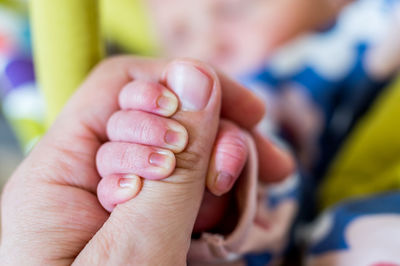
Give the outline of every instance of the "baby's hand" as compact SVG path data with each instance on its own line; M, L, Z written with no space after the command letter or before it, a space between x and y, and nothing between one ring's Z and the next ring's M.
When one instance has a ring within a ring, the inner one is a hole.
M175 158L173 153L179 153L185 148L188 138L185 128L171 118L166 118L173 115L178 108L178 99L169 89L158 83L143 81L133 81L123 88L119 96L119 105L122 110L115 113L108 122L107 132L111 142L104 145L98 152L97 166L100 174L103 178L100 182L98 188L98 198L104 208L111 212L116 205L123 203L137 196L141 188L141 178L158 180L168 177L175 168ZM200 231L213 227L223 216L229 197L217 197L229 191L239 176L246 161L248 151L240 128L228 121L222 120L220 126L209 168L207 180L208 189L215 195L207 193L194 229ZM161 167L153 165L158 161L151 160L154 155L162 162ZM135 159L131 158L130 154L135 154Z
M119 94L119 105L121 109L112 115L107 124L107 133L110 141L102 146L97 155L97 167L102 179L98 186L98 198L104 208L111 212L115 206L135 197L141 190L141 178L156 180L167 178L175 168L175 158L174 153L179 153L187 146L188 136L186 129L173 119L167 118L174 114L178 107L178 101L175 95L168 89L160 83L136 80L126 85Z

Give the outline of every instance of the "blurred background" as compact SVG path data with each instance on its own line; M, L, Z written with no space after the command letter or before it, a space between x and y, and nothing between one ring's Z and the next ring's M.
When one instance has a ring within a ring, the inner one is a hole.
M10 176L22 159L23 155L14 134L11 129L2 115L1 114L0 121L0 184L2 187L9 176Z
M27 28L26 5L25 1L0 1L0 100L1 98L0 105L1 109L0 114L0 186L2 186L23 158L23 150L21 144L18 140L16 132L12 128L12 119L6 119L4 109L4 100L6 92L11 86L6 75L5 67L9 63L11 58L18 55L22 55L30 57L30 40L26 37L28 32Z

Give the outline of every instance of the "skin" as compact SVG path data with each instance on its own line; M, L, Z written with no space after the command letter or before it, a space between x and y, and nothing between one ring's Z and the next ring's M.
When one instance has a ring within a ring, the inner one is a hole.
M253 95L207 66L196 61L186 60L169 63L162 60L151 60L129 57L117 57L105 61L97 67L67 104L54 125L14 173L5 187L2 198L2 238L0 250L0 261L5 264L20 265L65 265L73 263L91 265L128 265L133 263L143 265L177 265L184 264L192 230L200 205L204 189L208 163L212 153L213 145L218 130L220 111L234 104L239 111L254 108L258 105ZM208 102L201 110L190 112L180 110L172 118L185 127L189 136L189 141L185 151L176 156L176 169L173 175L163 182L146 180L140 195L133 200L118 206L110 216L97 201L96 189L100 180L95 161L97 151L107 140L107 122L113 114L119 110L118 96L122 88L133 80L159 80L165 77L171 80L179 74L168 76L174 64L182 63L202 71L209 79L211 86ZM224 116L239 122L245 121L247 117L228 113ZM232 94L247 100L237 104L239 99L232 99ZM199 130L207 125L208 132ZM224 95L230 95L227 99Z

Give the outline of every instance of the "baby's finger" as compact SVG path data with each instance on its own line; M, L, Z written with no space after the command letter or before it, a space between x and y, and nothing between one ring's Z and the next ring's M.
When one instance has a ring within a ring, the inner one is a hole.
M185 128L179 123L172 119L166 118L140 111L120 111L113 114L109 120L107 126L107 133L110 140L113 141L142 144L168 149L176 153L183 151L188 142L188 134Z
M140 191L142 187L142 179L135 175L131 175L123 177L117 175L113 175L102 179L100 181L97 188L97 193L98 199L101 204L107 211L112 212L116 205L121 204L137 196Z
M222 195L230 190L240 175L247 159L248 153L248 148L241 129L231 122L225 120L221 120L218 135L214 147L207 178L207 188L215 195Z
M164 86L156 82L139 80L135 80L127 84L121 91L119 95L119 103L120 107L124 110L139 110L156 114L167 117L172 116L177 110L179 102L177 98L174 93Z
M103 178L112 175L136 175L147 179L158 180L166 178L174 171L176 162L174 154L168 150L137 144L117 142L109 142L102 145L97 154L96 158L97 168L99 173Z

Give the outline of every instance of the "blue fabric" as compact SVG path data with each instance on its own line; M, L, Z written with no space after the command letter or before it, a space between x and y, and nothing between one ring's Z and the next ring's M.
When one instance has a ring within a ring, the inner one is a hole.
M333 224L322 240L313 244L309 251L310 255L319 255L328 252L341 250L345 250L349 248L345 239L345 232L350 223L363 216L385 214L396 214L400 216L400 193L388 193L388 194L354 201L343 204L331 210L330 212Z
M291 177L291 178L295 178L295 182L296 182L294 186L283 189L278 193L269 193L268 195L266 204L267 204L269 208L273 209L277 207L278 205L284 201L291 199L292 200L299 201L301 196L301 193L299 185L300 185L300 176L296 175Z
M267 265L272 262L273 257L270 253L266 252L267 253L257 254L249 254L244 257L244 259L247 265L250 266L263 266Z

